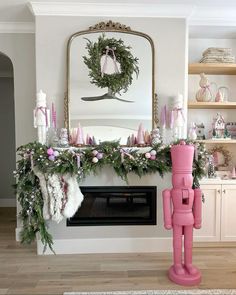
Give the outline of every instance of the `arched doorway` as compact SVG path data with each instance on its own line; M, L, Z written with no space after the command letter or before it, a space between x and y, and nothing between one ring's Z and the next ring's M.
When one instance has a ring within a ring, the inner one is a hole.
M16 206L16 201L12 184L14 183L13 170L15 170L15 163L16 159L15 154L15 121L14 98L14 77L13 66L12 62L9 57L2 53L0 53L0 136L1 140L0 149L0 191L0 207L9 207Z

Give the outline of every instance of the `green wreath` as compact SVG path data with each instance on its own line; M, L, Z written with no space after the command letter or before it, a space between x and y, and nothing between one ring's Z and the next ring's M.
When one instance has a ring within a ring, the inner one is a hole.
M133 73L135 73L138 78L139 71L138 62L138 58L134 57L130 51L131 47L125 45L123 40L121 39L118 40L114 38L105 38L105 33L98 37L98 42L93 42L86 38L88 42L86 45L86 49L88 50L88 56L83 56L84 62L89 69L89 76L91 79L91 83L96 85L100 88L108 87L112 94L119 93L122 89L125 93L128 89L129 85L131 85L133 80ZM102 55L106 54L106 49L107 45L110 48L115 48L115 52L116 60L120 63L121 69L120 73L115 73L110 75L106 74L102 76L100 63Z

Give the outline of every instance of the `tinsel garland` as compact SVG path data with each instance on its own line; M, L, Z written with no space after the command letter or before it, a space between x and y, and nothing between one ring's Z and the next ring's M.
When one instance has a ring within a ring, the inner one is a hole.
M160 144L150 147L149 151L144 153L137 149L127 148L120 147L119 142L104 142L95 147L89 147L78 149L70 149L59 151L57 157L52 161L48 155L48 147L39 143L35 142L24 145L18 148L18 153L20 157L17 170L14 173L17 180L16 187L16 191L21 208L20 216L23 222L23 228L21 232L21 243L30 243L35 240L37 232L40 234L41 240L45 247L49 246L52 251L53 240L47 229L47 225L43 215L43 208L44 202L39 180L34 172L33 167L37 167L37 171L49 175L57 174L62 175L68 174L77 178L78 182L93 172L95 174L106 165L113 167L117 175L128 182L128 175L131 171L140 177L147 174L154 173L159 173L163 178L164 174L171 171L171 160L170 151L171 145L164 145ZM199 186L199 179L205 175L206 155L206 151L203 144L195 143L195 154L193 165L194 188ZM193 142L186 142L186 144L194 144Z

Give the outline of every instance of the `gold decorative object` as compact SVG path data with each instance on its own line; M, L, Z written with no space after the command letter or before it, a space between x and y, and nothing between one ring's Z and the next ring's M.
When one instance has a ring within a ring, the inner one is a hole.
M129 26L123 25L118 22L114 22L110 20L107 22L101 22L93 26L90 26L89 29L90 31L99 30L107 30L111 31L112 30L131 31L131 28Z

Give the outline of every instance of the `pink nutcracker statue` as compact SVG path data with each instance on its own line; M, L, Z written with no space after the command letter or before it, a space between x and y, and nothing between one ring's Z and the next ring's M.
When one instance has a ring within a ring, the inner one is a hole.
M40 91L36 96L37 100L36 103L36 107L34 110L34 127L38 129L38 141L42 144L46 144L47 134L48 129L50 126L50 110L47 108L46 103L46 94L42 92L42 90L40 90Z
M183 140L179 145L173 145L171 148L172 170L172 180L173 188L164 190L163 195L164 225L167 230L173 229L173 255L174 263L169 270L169 278L177 284L189 286L199 284L201 280L201 275L198 269L192 265L192 251L193 231L193 227L197 229L201 228L201 205L202 207L201 193L201 189L192 189L193 178L192 175L192 167L194 152L194 146L190 145L186 145ZM182 235L184 238L184 262L182 262Z

